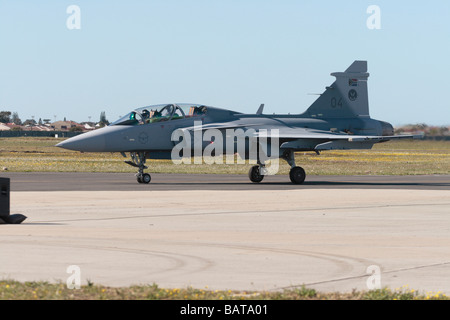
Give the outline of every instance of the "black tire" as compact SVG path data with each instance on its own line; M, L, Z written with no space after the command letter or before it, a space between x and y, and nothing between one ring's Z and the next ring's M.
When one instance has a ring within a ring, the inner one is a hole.
M290 171L289 175L290 177L291 182L295 184L301 184L305 181L306 175L306 174L303 168L301 167L293 167Z
M137 182L139 183L143 183L142 176L141 174L137 174L136 178L137 176Z
M265 176L260 174L260 170L259 166L253 166L249 171L249 178L252 182L257 183L261 182Z
M151 179L151 178L150 174L146 173L142 175L142 183L146 184L150 183Z

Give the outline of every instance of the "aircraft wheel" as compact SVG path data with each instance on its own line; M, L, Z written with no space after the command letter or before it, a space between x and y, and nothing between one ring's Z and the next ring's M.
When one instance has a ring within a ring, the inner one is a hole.
M142 178L142 176L143 175L139 174L135 177L137 177L137 182L139 183L143 183Z
M259 166L255 165L257 166L253 166L249 171L249 178L252 182L257 183L261 182L265 176L260 174L260 170Z
M151 178L150 174L146 173L142 175L142 183L148 184L149 182L150 184Z
M289 175L290 177L291 182L295 184L301 184L304 182L306 175L306 174L303 168L301 167L293 167L290 171Z

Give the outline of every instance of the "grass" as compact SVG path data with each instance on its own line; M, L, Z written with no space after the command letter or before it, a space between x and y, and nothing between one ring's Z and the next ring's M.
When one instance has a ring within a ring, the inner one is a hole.
M433 174L450 174L450 141L404 140L377 144L370 150L350 150L330 151L322 152L320 156L312 152L300 152L296 154L296 163L304 168L309 175L410 175ZM8 171L17 172L135 172L136 169L123 163L125 159L118 153L81 153L54 147L54 145L64 139L27 137L19 138L0 138L0 170L6 167ZM231 174L247 174L250 165L236 164L215 164L211 165L185 164L175 165L169 160L149 160L147 164L151 173L208 173ZM281 159L278 174L288 174L289 166Z
M32 282L20 282L8 280L0 281L0 300L449 300L449 296L439 292L433 292L421 293L415 290L411 290L406 286L393 290L386 288L367 291L353 291L349 293L323 293L303 286L299 288L276 291L263 291L259 292L253 291L219 290L197 289L191 287L185 288L160 288L157 284L120 288L103 286L90 283L78 289L69 289L64 283Z

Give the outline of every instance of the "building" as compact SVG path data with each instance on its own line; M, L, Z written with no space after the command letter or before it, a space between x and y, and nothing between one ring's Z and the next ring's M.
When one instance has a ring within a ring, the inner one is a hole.
M51 124L51 126L54 130L59 131L68 131L72 129L72 128L79 127L84 130L84 126L76 122L72 121L56 121Z

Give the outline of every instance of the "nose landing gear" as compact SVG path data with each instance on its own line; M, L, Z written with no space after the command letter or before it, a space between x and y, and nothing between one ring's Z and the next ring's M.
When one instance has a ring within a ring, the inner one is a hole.
M145 164L146 160L146 153L144 152L132 152L131 154L130 152L131 160L132 161L126 161L124 162L134 167L138 168L138 173L136 174L137 182L140 183L146 184L150 183L151 179L151 178L150 174L146 173L144 173L144 170L148 168Z
M143 183L147 184L150 183L151 179L151 178L150 174L146 173L137 173L136 175L138 183Z

